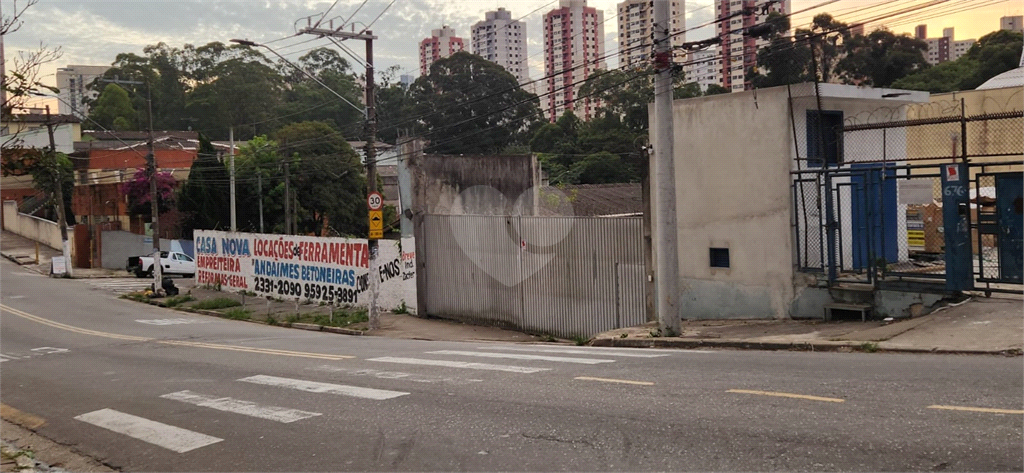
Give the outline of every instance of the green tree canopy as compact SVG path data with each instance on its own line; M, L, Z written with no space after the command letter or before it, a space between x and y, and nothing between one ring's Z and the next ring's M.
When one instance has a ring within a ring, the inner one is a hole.
M230 228L230 175L224 164L219 159L218 153L209 140L201 134L198 155L192 164L188 180L182 188L179 200L179 209L184 215L182 227L184 234L190 238L194 230L221 230Z
M478 154L495 153L520 140L526 141L519 135L540 115L535 96L520 88L515 78L499 65L467 52L459 52L433 63L428 74L417 79L410 91L415 103L415 112L420 118L421 130L429 141L428 151L445 154Z
M115 123L122 127L130 125L137 129L137 115L126 90L116 84L107 84L97 99L95 104L90 110L90 119L106 129L115 129ZM118 122L119 117L122 121Z
M338 130L323 122L302 122L286 126L278 130L274 136L279 145L280 152L290 164L291 180L294 194L298 197L298 206L295 210L300 233L354 235L365 235L368 227L365 201L366 182L359 156L348 144Z
M1004 72L1018 67L1024 36L1020 33L1004 30L1000 30L984 36L977 41L965 55L954 61L948 61L904 77L894 82L892 86L897 88L928 91L934 93L940 93L974 89L989 79Z
M927 51L927 43L912 37L907 34L897 35L885 29L878 29L867 35L851 37L846 44L846 56L837 63L836 70L846 83L860 84L876 87L888 87L904 76L929 67L924 55Z

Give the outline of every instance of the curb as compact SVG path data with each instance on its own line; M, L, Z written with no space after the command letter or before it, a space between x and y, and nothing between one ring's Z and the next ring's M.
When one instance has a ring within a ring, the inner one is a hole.
M243 321L263 325L312 331L320 331L353 336L364 336L365 332L358 330L348 329L340 327L324 326L316 324L300 323L293 323L286 325L280 323L273 325L262 322L249 320ZM142 303L163 308L182 312L198 314L215 317L227 320L222 313L210 310L184 307L168 307L162 303L159 299L153 299L145 301L138 301L134 299L125 298L125 300Z
M868 352L862 347L866 343L877 345L873 352L928 354L994 355L1007 356L1020 356L1024 353L1018 349L1000 350L944 349L932 348L888 347L872 342L829 341L793 342L770 342L729 339L673 339L669 338L623 339L608 338L593 340L589 345L597 347L650 348L675 348L679 349L720 348L771 351L818 351L822 352L855 351Z

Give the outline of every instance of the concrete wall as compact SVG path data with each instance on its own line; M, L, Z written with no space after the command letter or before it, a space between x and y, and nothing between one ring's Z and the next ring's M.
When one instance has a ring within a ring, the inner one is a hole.
M101 242L102 267L109 269L125 269L128 257L150 254L152 253L152 238L147 236L124 231L102 231ZM194 256L194 243L190 240L175 240L161 239L160 244L161 251L179 251Z
M749 93L728 94L674 102L676 198L680 291L680 316L685 319L746 318L786 318L793 290L792 245L790 234L790 159L792 147L786 89L760 90L756 99ZM710 268L711 247L729 249L730 268Z
M3 226L5 230L41 243L58 250L62 250L61 232L58 223L17 212L17 203L13 201L3 201ZM74 241L74 227L68 227L68 241ZM72 257L74 254L74 248L72 244Z
M482 156L414 155L407 158L412 177L414 213L422 214L506 215L518 211L525 215L533 215L536 196L526 191L540 185L540 169L535 156L529 155L499 156ZM514 205L518 200L522 205Z

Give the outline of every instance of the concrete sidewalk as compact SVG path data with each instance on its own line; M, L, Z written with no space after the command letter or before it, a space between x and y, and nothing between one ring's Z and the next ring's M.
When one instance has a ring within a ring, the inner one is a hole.
M927 315L889 323L884 321L748 320L682 321L682 334L673 337L661 336L655 323L605 332L593 337L589 344L596 346L676 348L711 348L824 351L867 351L1020 355L1024 349L1024 297L1016 295L994 295L991 299L974 295L969 301L940 308ZM500 328L465 324L447 320L383 312L381 330L359 332L363 335L424 340L534 342L551 341L555 339ZM0 255L42 274L49 274L49 259L60 252L41 246L39 264L35 263L35 242L3 231L0 241ZM248 297L246 304L275 313L325 310L314 305L300 305L287 301L270 301ZM198 300L226 297L243 300L243 295L195 287L191 279L173 278L175 284ZM125 270L89 269L75 268L75 278L112 277L129 277ZM298 328L325 330L316 325Z

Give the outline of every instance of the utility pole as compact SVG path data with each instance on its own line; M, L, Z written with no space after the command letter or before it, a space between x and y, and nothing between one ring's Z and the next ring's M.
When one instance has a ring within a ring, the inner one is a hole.
M376 138L375 93L373 56L373 40L377 39L372 31L354 32L309 27L302 29L299 33L316 35L322 37L330 37L342 40L349 39L359 39L365 41L366 49L366 112L366 140L365 147L367 182L367 194L371 195L377 191L376 175L376 151L375 146ZM380 278L378 266L378 241L374 238L368 238L369 263L368 274L368 289L370 293L370 301L368 309L368 315L370 330L380 328L379 310L377 306Z
M655 113L654 124L657 128L657 138L653 148L654 167L651 179L653 214L654 259L657 263L655 270L655 306L661 330L672 334L680 334L680 316L678 302L678 260L675 179L673 142L674 132L672 103L673 99L672 78L671 14L669 0L654 0L654 46L656 77L655 82Z
M229 127L230 151L230 227L232 232L237 232L236 219L236 195L235 172L235 146L233 130L233 126Z
M260 228L260 233L264 233L264 226L263 205L262 182L262 170L259 170L257 175L258 177L258 186L259 206Z
M65 213L65 202L63 192L63 181L57 156L53 126L49 105L45 106L47 119L46 121L49 138L50 148L50 163L53 167L54 179L55 180L56 208L58 216L58 224L61 232L62 248L62 253L65 261L65 265L68 275L71 276L73 272L71 259L70 244L68 237L66 216Z
M284 168L285 182L284 200L285 208L285 234L290 235L292 234L291 229L291 212L290 203L291 199L289 171L289 163L287 157L283 164Z
M141 85L146 85L147 89L148 123L148 138L147 142L148 152L146 156L148 170L151 205L151 224L153 251L153 275L154 279L153 290L154 294L159 294L162 289L162 267L160 255L160 235L158 193L157 182L157 164L155 154L151 87L147 82L139 81L99 79L103 82L109 82L118 84Z

